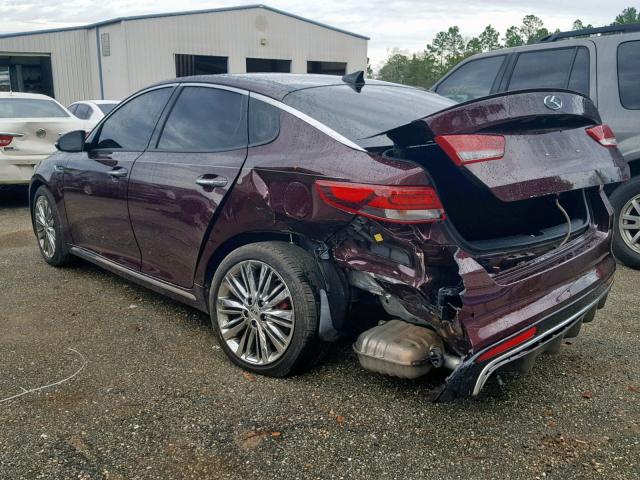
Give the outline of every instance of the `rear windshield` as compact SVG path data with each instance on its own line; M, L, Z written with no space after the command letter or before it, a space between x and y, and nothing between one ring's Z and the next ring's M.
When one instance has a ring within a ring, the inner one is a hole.
M65 117L69 116L65 110L53 101L39 99L21 98L4 98L0 100L0 118L44 118Z
M364 147L385 146L393 143L379 134L409 123L455 104L455 102L435 94L414 88L384 85L365 85L359 93L347 85L335 85L298 90L286 95L283 101L287 104L324 124L347 138Z
M101 104L96 104L103 113L105 115L107 114L114 109L117 105L116 103L109 104L99 103Z

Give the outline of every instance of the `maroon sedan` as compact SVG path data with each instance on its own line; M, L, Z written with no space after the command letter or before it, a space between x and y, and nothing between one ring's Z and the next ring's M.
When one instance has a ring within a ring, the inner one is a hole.
M629 176L613 136L588 98L568 91L519 91L459 104L415 88L364 79L361 73L343 77L298 75L228 75L182 78L143 89L119 105L85 138L85 132L72 132L59 139L59 152L42 162L32 180L30 193L33 224L42 255L49 264L60 267L76 256L210 314L220 344L231 360L246 370L280 378L312 366L326 344L344 332L354 305L365 302L383 307L388 318L360 335L353 347L365 369L412 379L439 368L451 371L437 393L441 400L478 394L491 374L507 367L527 370L539 353L558 349L564 337L574 337L604 304L616 269L611 253L611 208L602 187Z

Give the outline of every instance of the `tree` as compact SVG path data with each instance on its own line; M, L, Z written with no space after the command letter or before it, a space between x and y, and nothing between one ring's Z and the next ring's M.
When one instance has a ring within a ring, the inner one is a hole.
M611 25L618 25L623 24L636 23L640 22L640 15L635 7L628 7L623 10L620 14L616 16L615 20Z
M483 51L482 44L479 38L477 37L473 37L467 42L464 54L466 56L470 56Z
M502 46L500 43L500 33L489 24L478 37L481 46L481 50L485 52L501 48Z
M408 56L396 48L394 48L385 62L378 72L378 78L386 81L398 83L406 83L405 78L407 75L407 69L409 61Z
M515 26L510 26L506 31L504 39L505 43L505 47L514 47L524 45L525 42L520 33L520 29Z
M585 29L589 29L593 28L593 24L584 25L581 19L576 19L573 23L572 27L572 31L577 31Z
M548 30L544 26L543 20L534 15L526 15L523 19L522 25L519 30L521 38L523 39L524 43L529 44L534 43L541 38L549 34Z

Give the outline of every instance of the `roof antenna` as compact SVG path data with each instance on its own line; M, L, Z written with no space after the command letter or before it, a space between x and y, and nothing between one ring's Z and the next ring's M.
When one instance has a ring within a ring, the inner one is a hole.
M342 81L349 85L353 89L359 94L365 84L364 71L360 70L361 71L356 71L349 74L342 76Z

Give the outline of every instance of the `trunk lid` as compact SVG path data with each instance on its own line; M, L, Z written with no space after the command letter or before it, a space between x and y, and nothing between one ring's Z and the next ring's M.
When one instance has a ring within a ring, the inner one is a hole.
M536 90L501 94L457 105L420 119L413 125L427 125L427 135L433 139L440 136L478 134L504 136L504 154L502 158L460 165L461 169L490 190L500 200L508 202L622 181L629 178L628 167L617 149L604 147L586 133L586 128L601 124L600 116L589 98L568 91L554 90ZM396 129L396 139L401 135L400 129Z
M6 156L13 156L18 157L26 155L47 155L56 152L55 144L58 140L59 136L70 131L81 129L86 126L82 121L71 118L44 118L40 119L4 119L0 120L0 134L15 134L10 144L1 149Z

